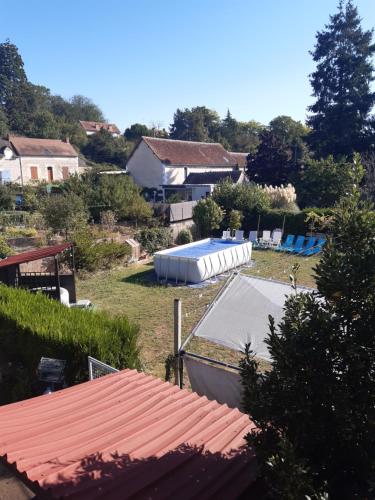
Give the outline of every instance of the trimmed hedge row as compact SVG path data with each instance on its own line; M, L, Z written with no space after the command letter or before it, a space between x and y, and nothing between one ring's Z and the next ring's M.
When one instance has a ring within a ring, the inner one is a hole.
M333 214L335 210L328 208L306 208L299 212L293 213L283 210L275 210L277 209L270 210L260 215L260 223L259 230L272 230L276 228L282 228L284 218L285 216L285 223L284 234L305 234L310 231L310 224L306 220L307 214L312 211L321 216L328 216ZM243 222L244 229L248 231L256 229L258 224L258 214L254 214Z
M75 309L70 309L40 293L33 294L25 290L12 288L0 284L0 346L1 354L0 361L8 362L21 367L25 372L25 384L20 390L21 394L11 394L13 400L32 395L31 383L41 356L63 359L67 360L66 380L69 385L87 379L87 356L90 355L117 368L140 368L138 345L139 327L124 316L113 318L104 312Z

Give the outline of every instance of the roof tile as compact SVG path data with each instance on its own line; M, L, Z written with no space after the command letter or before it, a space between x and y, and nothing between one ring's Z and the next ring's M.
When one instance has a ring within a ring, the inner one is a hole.
M44 139L13 136L9 140L16 151L17 154L21 156L32 156L53 157L55 156L60 157L77 157L78 155L75 149L69 142L53 139Z

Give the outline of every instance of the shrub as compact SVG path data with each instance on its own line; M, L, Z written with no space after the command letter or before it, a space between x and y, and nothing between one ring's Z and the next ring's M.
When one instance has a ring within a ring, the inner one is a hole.
M289 183L286 187L282 185L276 187L264 185L263 189L268 195L270 199L271 203L271 207L274 209L288 209L296 207L296 200L297 198L294 186Z
M188 229L182 229L178 234L177 238L176 239L176 243L179 245L187 244L192 242L193 240L193 238L190 230Z
M237 184L235 185L229 181L223 181L215 187L212 198L224 211L224 217L222 223L222 228L227 228L229 225L229 218L232 210L239 210L243 215L245 221L255 214L263 213L270 209L271 205L269 196L261 187L254 183L244 184Z
M6 227L5 230L6 236L9 237L13 238L20 237L34 237L38 234L37 233L36 229L32 228L11 227Z
M208 199L201 200L194 206L193 211L193 219L199 233L201 237L207 237L211 235L214 230L219 228L224 216L224 212L215 201L211 198L206 198Z
M88 219L88 215L84 203L80 197L73 193L69 193L62 195L52 195L45 200L42 210L42 213L47 226L56 232L64 231L66 233L76 230L86 224Z
M108 231L113 231L114 228L116 224L117 220L116 214L112 211L110 210L106 210L108 211L102 211L100 214L100 221L101 225L105 227Z
M118 261L128 255L130 251L126 245L116 242L96 241L89 228L84 228L77 231L73 234L72 240L75 246L75 266L77 270L92 271L110 267Z
M0 237L0 259L2 259L12 254L13 253L12 249L7 243L3 237Z
M229 227L231 230L231 231L235 230L240 229L243 218L243 214L239 211L237 210L233 210L230 212L229 219Z
M163 227L155 227L151 228L145 228L140 231L136 234L135 239L140 242L143 248L147 253L151 255L157 251L167 248L172 245L173 240L172 235L170 229Z
M9 362L20 363L25 367L29 380L32 380L41 356L63 359L67 361L66 375L67 383L72 384L87 378L87 356L90 355L117 368L139 368L138 333L140 328L125 316L111 317L107 313L68 308L42 294L33 294L26 290L10 288L0 284L0 319L2 327L0 333L0 346L3 357ZM29 384L24 391L28 397L33 393Z
M353 189L352 194L341 201L332 220L329 237L315 270L317 292L305 294L293 293L285 303L284 316L277 326L270 316L270 334L266 340L273 363L267 373L259 374L257 361L248 353L241 365L245 393L244 404L258 428L247 437L257 456L261 474L266 483L270 498L297 500L304 498L355 499L374 498L375 448L375 338L374 334L375 312L375 216L369 207L359 202L359 193Z

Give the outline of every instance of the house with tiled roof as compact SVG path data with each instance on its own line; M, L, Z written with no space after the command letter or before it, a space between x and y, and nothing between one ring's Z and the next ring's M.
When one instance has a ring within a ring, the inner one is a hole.
M219 143L210 143L176 140L148 137L142 137L129 158L127 165L127 170L138 185L144 188L152 188L160 192L169 187L183 186L191 174L210 174L217 173L217 179L225 177L236 171L244 171L245 164L242 157L236 156L239 154L229 152ZM192 197L193 200L210 194L210 190L204 190L204 194L199 193L198 197Z
M22 185L32 182L38 181L42 181L50 183L67 179L70 175L80 173L79 159L78 154L74 147L70 144L68 139L64 141L53 139L45 139L12 136L6 141L0 140L0 179L1 183L12 182Z
M122 134L121 133L119 129L115 124L111 124L102 122L88 121L79 121L79 122L81 126L85 131L87 136L93 135L94 134L102 130L105 130L109 132L113 137L117 137Z

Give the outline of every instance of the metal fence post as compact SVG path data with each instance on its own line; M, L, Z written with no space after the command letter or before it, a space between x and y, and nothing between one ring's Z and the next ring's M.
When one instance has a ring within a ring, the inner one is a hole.
M176 361L175 364L175 384L181 387L180 365L181 361L179 352L181 347L181 299L174 299L174 353Z

